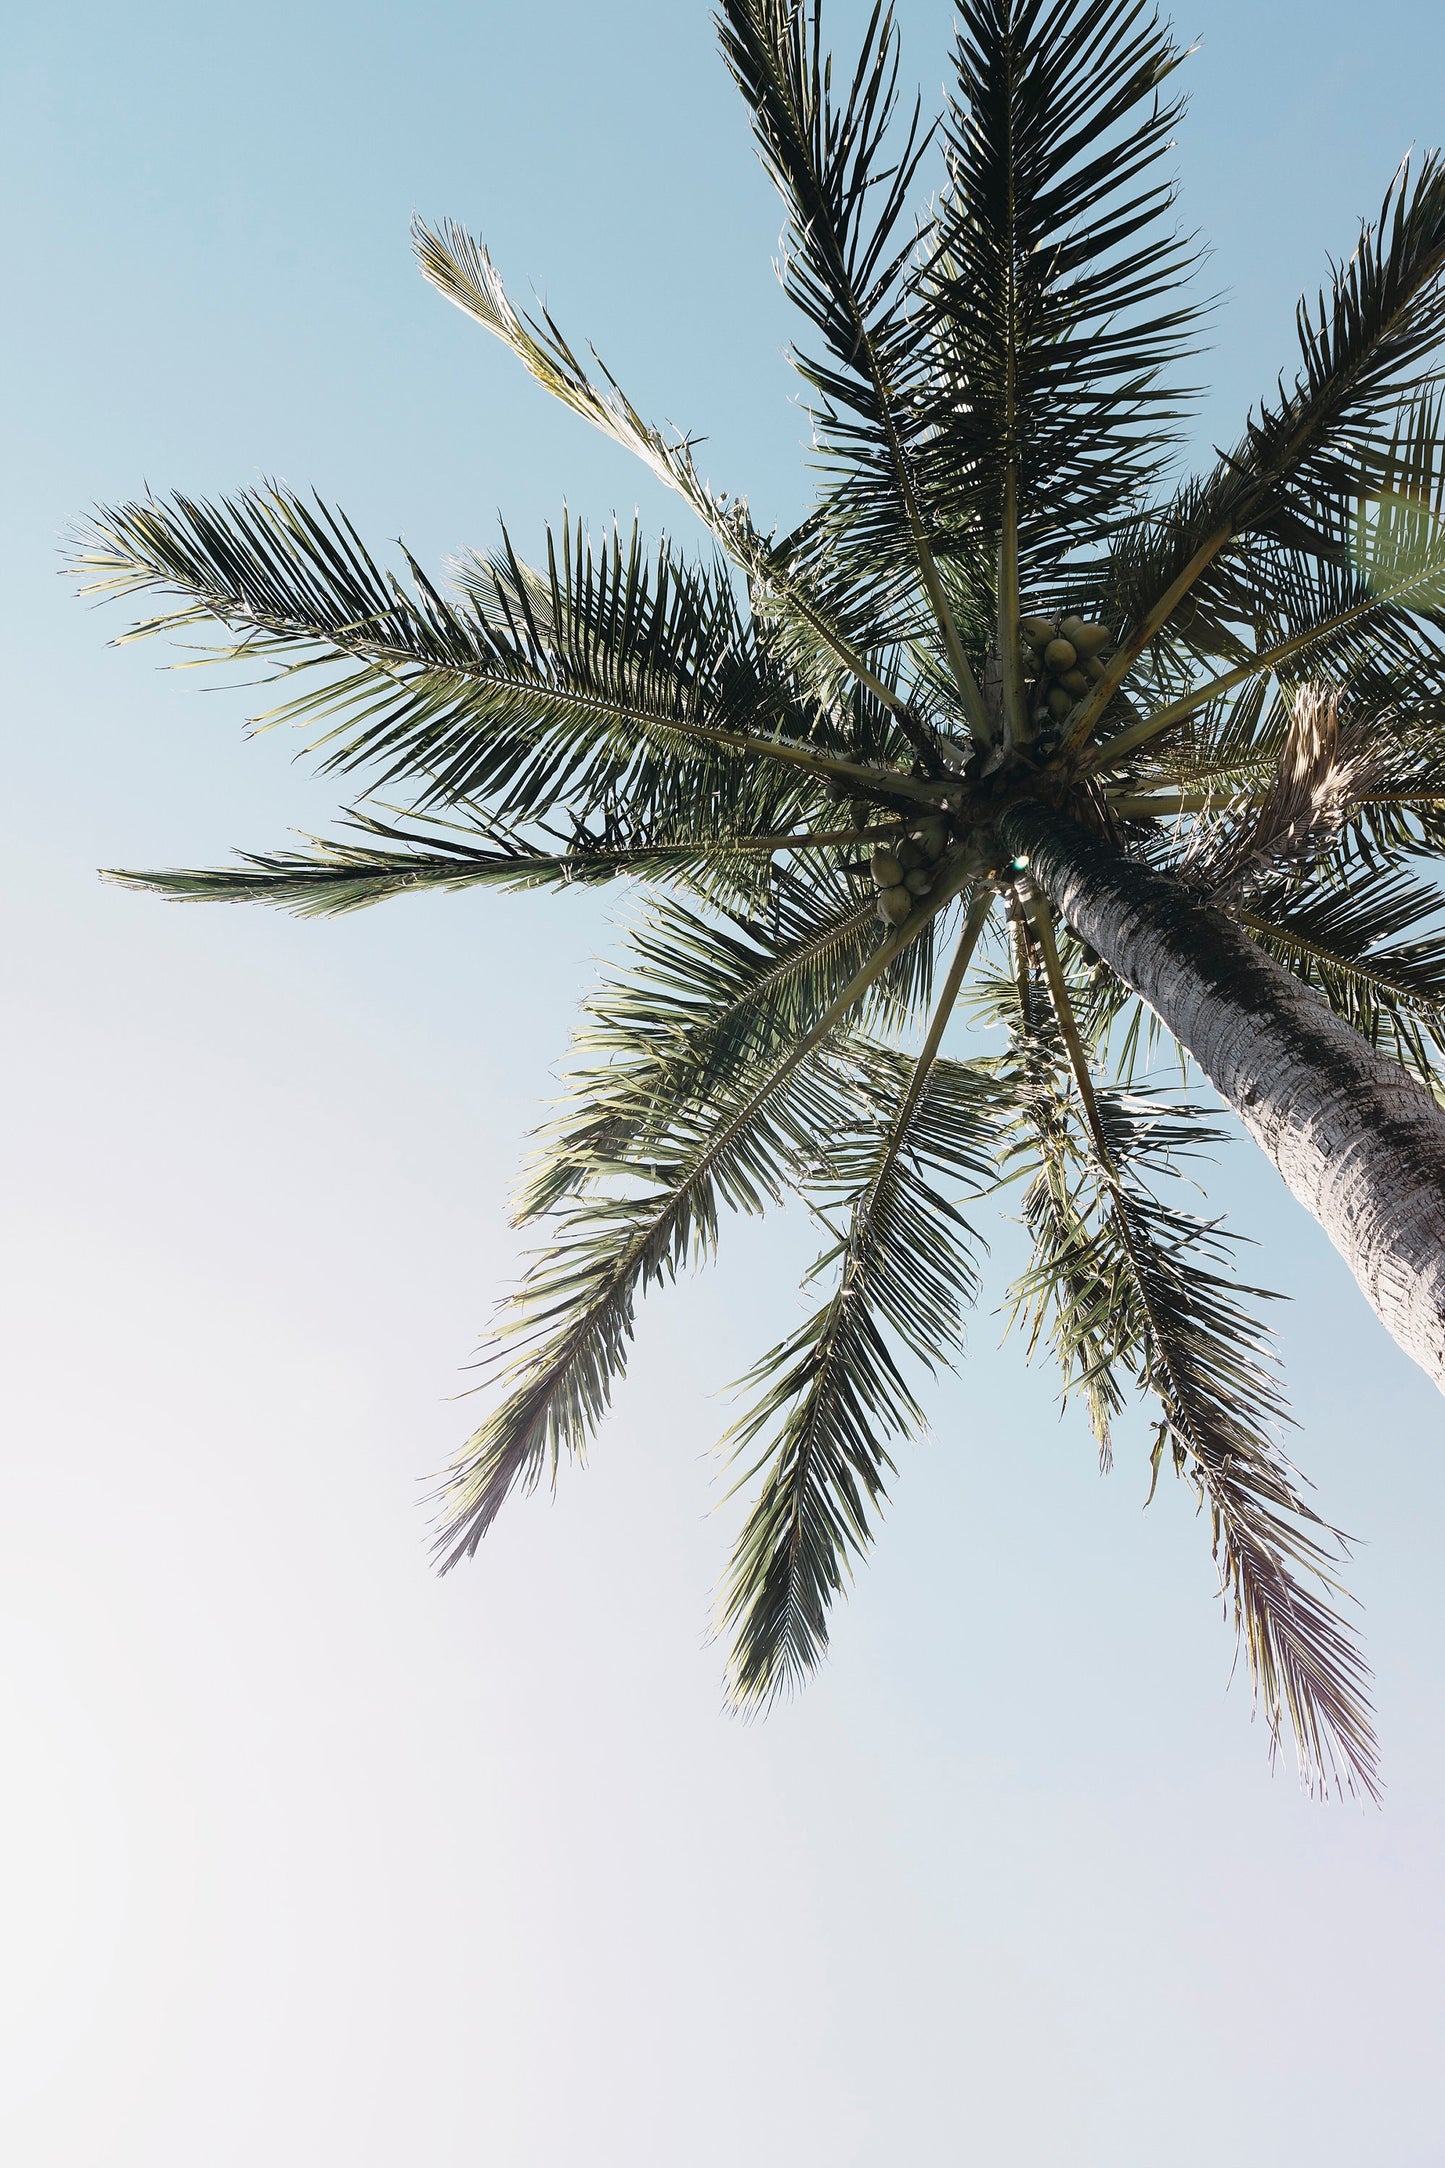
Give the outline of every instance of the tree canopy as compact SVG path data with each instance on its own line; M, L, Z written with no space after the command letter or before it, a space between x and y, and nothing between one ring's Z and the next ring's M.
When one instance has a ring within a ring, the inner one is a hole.
M1308 1782L1376 1788L1366 1668L1335 1601L1342 1540L1314 1509L1284 1450L1285 1405L1260 1292L1237 1281L1231 1240L1187 1180L1220 1133L1217 1108L1149 1070L1168 1032L1137 986L1085 941L1004 836L1011 807L1038 802L1220 914L1379 1053L1440 1099L1445 942L1433 862L1445 844L1445 486L1439 384L1445 317L1445 166L1432 154L1400 167L1375 218L1297 316L1299 356L1204 473L1179 473L1202 317L1169 165L1187 53L1137 0L957 0L952 92L936 117L904 92L893 14L879 4L848 60L830 59L816 3L722 0L720 42L784 206L782 280L802 323L795 358L812 426L813 504L792 532L761 532L745 499L705 480L695 440L655 427L548 312L518 310L482 243L455 225L416 225L421 271L561 401L644 461L704 532L702 547L563 520L526 556L507 532L436 580L408 555L381 563L339 510L276 485L213 502L156 496L97 514L76 551L92 592L159 598L129 637L212 629L219 660L271 665L281 693L263 720L303 727L328 771L358 785L343 833L216 868L113 876L171 896L256 900L323 917L417 888L628 882L647 899L614 973L584 1007L563 1104L541 1133L516 1214L548 1230L494 1334L498 1397L442 1489L441 1564L471 1555L507 1498L581 1456L612 1402L644 1292L712 1254L725 1216L805 1200L825 1233L807 1316L752 1369L728 1447L749 1506L720 1601L735 1701L760 1706L799 1682L827 1649L830 1607L873 1538L927 1374L954 1360L980 1281L979 1204L1008 1183L1034 1248L1007 1301L1028 1353L1051 1356L1110 1464L1114 1420L1138 1396L1155 1410L1152 1465L1194 1489L1272 1737L1291 1732ZM991 1030L981 1055L944 1038L957 1016Z

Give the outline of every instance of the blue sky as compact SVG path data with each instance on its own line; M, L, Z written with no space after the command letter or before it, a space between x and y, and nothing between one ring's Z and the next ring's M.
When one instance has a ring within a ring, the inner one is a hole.
M434 563L508 519L524 549L558 510L676 524L675 507L421 284L405 245L411 211L461 218L609 360L643 408L707 436L706 469L772 519L795 512L805 483L772 253L779 219L700 6L272 5L234 13L85 1L16 22L0 87L8 331L4 518L6 988L3 1482L0 1689L11 1767L0 1803L0 2152L20 2168L499 2164L499 2168L892 2168L895 2163L1097 2168L1437 2163L1442 1923L1443 1412L1261 1159L1229 1153L1217 1193L1262 1248L1248 1269L1293 1298L1279 1319L1306 1469L1331 1517L1353 1531L1390 1786L1383 1812L1313 1806L1267 1761L1213 1596L1206 1537L1177 1492L1144 1513L1142 1430L1101 1482L1086 1432L997 1336L1006 1229L964 1371L944 1388L814 1688L762 1726L727 1719L705 1621L728 1539L711 1445L728 1418L717 1392L796 1310L796 1235L744 1225L715 1272L650 1308L630 1383L586 1470L506 1517L476 1565L438 1585L426 1569L419 1492L468 1419L447 1397L516 1255L504 1199L614 908L590 897L409 899L334 925L165 905L98 884L96 865L198 862L324 823L336 800L278 736L243 742L247 698L129 648L55 576L60 532L89 503L155 486L217 491L279 474ZM1222 294L1199 442L1224 439L1290 356L1293 301L1350 242L1406 149L1445 137L1445 23L1434 8L1205 4L1178 27L1203 39L1180 143L1183 217L1213 243L1205 283ZM949 8L906 0L906 68L931 93L943 79Z

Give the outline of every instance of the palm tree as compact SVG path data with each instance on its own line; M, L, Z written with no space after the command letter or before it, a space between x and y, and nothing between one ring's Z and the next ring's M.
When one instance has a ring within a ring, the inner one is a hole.
M639 456L704 526L710 555L564 524L529 563L506 535L435 584L415 561L383 570L342 514L277 487L214 503L150 499L96 515L77 552L92 590L162 596L135 635L219 625L224 659L270 657L288 692L271 717L320 727L326 770L367 779L341 837L211 870L115 874L164 895L258 900L321 916L422 887L641 884L648 899L619 971L586 1005L568 1091L520 1191L518 1219L551 1223L493 1343L505 1387L444 1482L441 1565L472 1554L508 1495L585 1450L625 1362L639 1295L713 1250L722 1216L804 1197L828 1233L812 1314L755 1366L729 1446L752 1498L721 1601L735 1702L759 1706L803 1678L827 1647L829 1607L870 1542L900 1441L923 1424L915 1376L951 1359L979 1276L967 1202L1016 1181L1034 1260L1009 1292L1010 1313L1085 1402L1106 1466L1112 1419L1136 1391L1158 1412L1151 1460L1194 1488L1273 1740L1289 1729L1311 1786L1376 1789L1367 1671L1333 1604L1341 1539L1308 1505L1278 1439L1285 1414L1268 1332L1230 1268L1230 1238L1180 1200L1180 1168L1219 1134L1211 1113L1144 1073L1151 1047L1187 1052L1327 1231L1398 1343L1445 1385L1445 941L1424 859L1445 849L1445 482L1437 376L1445 326L1445 166L1433 155L1396 174L1377 220L1298 319L1300 362L1201 478L1176 479L1182 367L1200 323L1166 172L1181 50L1136 0L959 0L954 93L937 124L900 96L893 17L876 7L854 62L834 71L806 0L720 0L721 42L787 214L782 280L803 316L818 490L803 524L779 537L702 479L692 442L655 429L548 315L518 312L483 247L455 226L415 229L422 272L568 406ZM951 1018L990 1027L975 1058L944 1050Z

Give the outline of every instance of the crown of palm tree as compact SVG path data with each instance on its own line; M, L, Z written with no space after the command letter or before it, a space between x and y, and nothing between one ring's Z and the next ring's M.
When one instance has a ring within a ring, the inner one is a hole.
M956 89L934 127L900 97L892 14L875 8L853 65L835 71L802 0L721 0L721 42L787 211L782 280L801 313L818 488L797 530L765 535L548 315L518 312L483 247L456 227L415 229L422 271L569 406L643 459L708 531L710 555L563 523L532 563L503 538L436 586L416 562L384 570L342 514L274 487L208 505L176 495L99 514L78 552L93 589L167 598L130 636L218 623L223 658L272 657L288 693L268 718L317 727L328 771L367 779L344 837L218 869L114 876L170 895L261 900L324 916L420 887L641 882L650 897L621 967L586 1005L564 1106L542 1133L517 1212L551 1227L494 1341L506 1379L443 1489L442 1565L472 1553L508 1495L581 1453L609 1406L644 1290L712 1252L723 1215L806 1198L828 1230L815 1308L752 1372L730 1447L752 1500L721 1600L735 1700L759 1705L804 1677L827 1646L829 1607L872 1537L900 1443L923 1424L917 1379L953 1357L979 1279L971 1200L1016 1180L1034 1259L1010 1292L1012 1314L1085 1402L1106 1465L1112 1417L1138 1392L1158 1409L1153 1459L1195 1488L1273 1737L1290 1728L1309 1782L1376 1786L1365 1668L1332 1603L1341 1538L1307 1504L1279 1442L1284 1411L1268 1333L1230 1269L1228 1236L1180 1202L1180 1167L1219 1134L1211 1114L1140 1076L1145 1049L1186 1031L1115 925L1124 897L1218 965L1202 1014L1248 983L1252 1013L1343 1019L1330 1053L1291 1055L1286 1074L1367 1060L1409 1086L1409 1121L1435 1121L1445 950L1421 857L1445 848L1445 525L1437 373L1445 316L1445 169L1432 157L1396 175L1379 217L1298 321L1301 362L1203 477L1172 480L1196 310L1166 172L1181 50L1135 0L957 0ZM943 1050L958 1004L1000 1033L980 1059Z

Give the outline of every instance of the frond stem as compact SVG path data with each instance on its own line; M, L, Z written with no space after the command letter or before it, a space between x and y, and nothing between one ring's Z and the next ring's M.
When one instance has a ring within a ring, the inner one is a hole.
M970 877L966 860L956 864L952 876L944 879L937 893L919 906L901 927L891 931L806 1035L787 1053L709 1147L709 1158L725 1148L758 1108L835 1028L904 949L912 944L952 901Z
M533 688L542 700L562 700L601 716L654 733L669 733L743 754L754 754L777 762L936 805L936 789L898 771L838 759L780 738L767 739L732 732L580 689L540 683ZM198 608L232 631L240 625L279 641L305 643L329 650L336 658L375 666L399 685L408 682L402 672L515 694L528 689L527 682L502 672L450 662L432 663L409 648L347 636L348 628L328 628L278 613L246 609L224 611L208 602ZM222 660L240 660L248 652L244 643L235 649L220 651ZM128 641L156 628L150 624L122 638ZM339 733L340 726L316 741L322 746ZM283 676L302 665L284 665Z
M1023 736L1019 644L1019 584L1016 456L1011 450L1006 468L998 559L997 631L999 680L1001 685L1006 744L1011 748L1019 744ZM1012 394L1013 372L1009 368L1010 440L1012 436Z
M1197 791L1167 793L1152 795L1129 795L1109 796L1106 801L1110 812L1120 818L1137 818L1200 813L1218 805L1235 802L1214 793Z
M872 387L889 459L902 502L910 538L928 601L940 628L952 669L972 728L980 735L987 733L986 711L977 681L967 659L927 535L926 525L893 410L892 391L861 303L849 280L844 281L842 295L854 334L854 365ZM806 126L800 123L786 69L780 64L771 28L758 9L757 56L770 77L774 94L794 127L794 154L806 162L814 203L826 203L828 191L811 153ZM934 746L929 759L939 758Z
M944 1034L994 900L994 890L982 879L976 886L952 962L893 1127L889 1143L872 1188L877 1189L897 1153L936 1060Z
M1072 721L1065 742L1064 751L1072 751L1084 745L1102 714L1136 661L1163 626L1173 609L1231 539L1235 528L1231 525L1222 527L1204 543L1120 647L1092 692L1085 696Z
M1031 883L1029 893L1020 899L1027 910L1039 944L1052 1004L1065 1044L1074 1081L1099 1160L1111 1187L1117 1185L1117 1174L1101 1122L1087 1055L1067 988L1052 929L1052 905Z
M1277 668L1279 664L1386 607L1400 595L1420 586L1418 571L1411 578L1374 592L1370 598L1254 655L1233 670L1213 678L1093 750L1084 763L1090 768L1116 761L1225 692Z
M1121 818L1133 818L1202 813L1215 808L1248 806L1259 802L1257 798L1203 791L1109 795L1106 801L1110 812ZM1427 807L1445 804L1445 791L1420 791L1404 790L1396 792L1368 792L1350 799L1350 808L1395 805L1407 808L1415 806Z
M818 609L781 567L761 536L749 527L745 541L721 518L715 523L704 523L751 580L760 584L764 578L786 597L789 604L852 675L899 719L912 740L918 726L908 714L905 698L870 668L859 649ZM936 753L936 747L929 746L930 758Z
M1233 910L1230 915L1255 939L1276 944L1330 968L1336 969L1395 1001L1438 1014L1445 1006L1445 996L1433 997L1401 984L1386 973L1372 967L1367 958L1358 959L1345 956L1287 926L1272 923L1243 910Z

